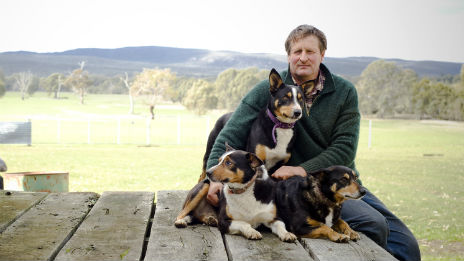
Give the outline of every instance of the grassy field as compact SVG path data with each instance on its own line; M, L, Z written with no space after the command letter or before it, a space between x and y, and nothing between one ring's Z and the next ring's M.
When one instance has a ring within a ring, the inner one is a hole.
M384 203L408 225L419 241L424 260L464 260L464 207L464 123L438 121L372 120L372 147L368 149L368 120L363 118L357 158L357 165L364 185L377 195ZM126 191L142 190L147 191L155 191L167 189L190 189L195 183L200 173L206 138L199 138L198 145L177 145L143 146L136 144L85 144L85 142L72 144L34 144L30 147L23 145L0 145L0 155L8 164L9 172L30 171L66 171L70 173L70 191L92 191L99 192L111 190ZM128 110L125 96L104 95L89 96L86 105L80 105L75 97L69 93L69 99L55 101L42 94L23 101L15 94L8 93L5 97L0 99L0 121L10 120L14 117L37 115L79 115L75 112L96 115L126 115ZM174 106L163 106L155 111L160 115L182 115L187 118L191 117L193 121L202 119ZM200 132L197 137L204 137L204 129L190 128L190 132ZM145 117L143 106L139 104L135 111ZM214 112L210 118L215 119L219 114Z

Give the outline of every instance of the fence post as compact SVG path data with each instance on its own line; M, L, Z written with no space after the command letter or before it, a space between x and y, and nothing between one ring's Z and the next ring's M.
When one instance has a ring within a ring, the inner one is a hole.
M27 120L29 123L30 128L31 132L30 138L28 142L27 146L31 146L32 144L31 145L32 141L32 123L31 118L27 118L29 119Z
M180 145L181 143L181 120L180 115L177 115L177 144Z
M88 122L88 144L92 143L91 142L91 120L89 117Z
M118 146L120 144L121 128L121 118L118 118L117 123L117 142Z
M368 135L368 149L372 148L371 147L372 131L372 120L369 120L369 124Z
M57 118L57 143L59 144L61 140L61 119L59 118Z
M146 145L149 146L150 144L150 131L151 119L147 117L146 120Z

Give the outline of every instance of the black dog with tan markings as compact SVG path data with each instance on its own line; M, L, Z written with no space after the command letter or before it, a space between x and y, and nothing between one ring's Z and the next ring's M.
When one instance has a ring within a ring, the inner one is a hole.
M301 237L314 238L327 238L335 242L348 242L350 239L355 241L360 238L358 233L351 229L347 223L340 218L341 207L343 202L348 199L359 199L367 192L358 184L356 175L352 169L342 166L334 166L310 173L305 177L295 176L286 180L277 183L276 192L276 202L278 211L278 215L284 222L288 230Z

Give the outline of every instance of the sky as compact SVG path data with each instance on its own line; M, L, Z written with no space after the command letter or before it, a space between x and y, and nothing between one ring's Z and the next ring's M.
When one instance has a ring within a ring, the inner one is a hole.
M395 58L410 60L431 60L464 63L464 0L259 0L105 0L1 0L0 5L0 52L14 51L57 52L79 48L116 48L132 46L160 46L235 51L247 53L268 53L285 55L284 42L290 31L301 24L314 25L325 33L328 40L328 47L325 57L343 57L372 56L386 59Z

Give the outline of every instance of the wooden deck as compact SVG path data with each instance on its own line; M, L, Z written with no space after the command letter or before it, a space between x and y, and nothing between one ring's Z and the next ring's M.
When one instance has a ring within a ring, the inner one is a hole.
M58 193L0 191L0 261L13 260L186 260L317 260L321 261L326 260L397 260L364 235L360 241L342 244L320 239L302 239L296 243L285 243L269 232L264 230L262 240L252 241L236 235L221 235L217 228L200 225L190 226L183 229L174 228L173 223L188 191L159 191L157 195L157 205L153 204L155 196L153 192L104 192L100 197L97 193L80 192Z

